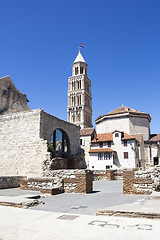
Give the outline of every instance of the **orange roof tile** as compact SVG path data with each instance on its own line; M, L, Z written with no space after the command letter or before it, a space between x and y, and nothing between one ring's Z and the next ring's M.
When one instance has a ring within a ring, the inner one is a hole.
M101 134L96 134L93 140L91 141L94 142L100 142L113 141L113 137L112 133L103 133Z
M143 135L141 134L136 134L134 135L130 135L133 136L140 144L143 138Z
M110 148L101 148L99 149L90 149L89 153L95 153L108 152L114 152L116 151Z
M147 113L143 113L145 112L140 111L130 108L122 106L123 107L120 107L102 116L98 117L95 121L96 122L98 122L105 117L111 116L114 115L114 116L120 114L127 113L132 114L130 113L138 115L147 116L150 122L151 120L151 118L149 114Z
M88 135L92 135L94 133L95 129L96 128L83 128L85 129L80 129L80 135L83 136Z
M157 134L157 135L151 138L150 141L155 141L153 142L160 141L160 134Z
M122 140L128 140L135 139L135 137L133 137L133 136L128 134L125 132L123 132L124 136L123 135Z
M93 140L92 139L92 143L101 142L113 141L113 133L103 133L99 134L96 134ZM120 139L123 140L129 140L136 139L139 143L140 141L140 137L142 137L142 135L141 134L131 135L130 135L125 132L120 132L123 133L124 136Z

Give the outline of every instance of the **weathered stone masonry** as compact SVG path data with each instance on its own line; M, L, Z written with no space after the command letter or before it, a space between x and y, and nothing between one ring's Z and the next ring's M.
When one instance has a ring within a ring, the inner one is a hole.
M151 194L153 191L158 190L159 190L160 186L160 167L153 167L148 169L144 171L125 170L123 172L123 193L126 194Z
M0 179L0 189L13 188L21 187L20 186L20 181L24 179L26 177L18 176L1 176Z
M33 178L23 179L21 182L21 189L26 190L36 190L41 192L44 193L56 194L64 192L72 193L70 192L79 193L87 193L92 192L92 188L93 176L92 171L75 169L73 170L54 170L50 172L50 177L44 178Z
M17 175L33 177L43 176L43 165L44 161L50 161L51 157L47 147L47 141L49 141L52 134L55 129L63 129L66 133L71 141L70 142L70 154L74 156L79 153L79 127L72 124L59 119L46 113L41 109L33 110L0 116L0 175L5 176L10 176Z

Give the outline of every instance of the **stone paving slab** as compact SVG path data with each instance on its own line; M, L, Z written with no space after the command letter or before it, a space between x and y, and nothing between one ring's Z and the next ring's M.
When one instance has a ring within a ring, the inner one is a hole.
M160 222L159 220L115 217L100 216L73 214L68 214L60 212L51 212L30 210L26 209L12 208L4 207L0 206L0 239L3 240L58 240L91 240L95 240L99 239L104 240L122 240L127 239L134 240L139 239L144 240L157 239L157 237L160 233Z

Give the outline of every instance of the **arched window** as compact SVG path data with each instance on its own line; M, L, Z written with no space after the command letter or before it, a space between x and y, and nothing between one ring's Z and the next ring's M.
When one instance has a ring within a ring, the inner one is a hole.
M80 74L83 74L83 67L80 67Z
M65 131L64 131L60 129L57 129L52 133L51 138L51 142L50 142L51 144L54 148L55 153L58 157L59 155L63 157L64 156L68 154L69 152L69 140L68 136Z
M81 89L81 79L79 82L79 89Z
M78 73L78 67L75 67L75 75L79 74Z

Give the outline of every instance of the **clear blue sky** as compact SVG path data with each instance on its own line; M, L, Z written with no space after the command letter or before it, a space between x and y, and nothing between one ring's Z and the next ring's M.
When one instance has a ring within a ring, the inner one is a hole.
M136 109L150 114L152 118L151 127L151 132L156 133L160 132L160 0L87 0L83 1L63 0L0 0L0 77L9 75L16 86L19 90L27 95L30 102L29 105L30 109L41 108L51 114L63 119L67 121L67 98L68 78L71 74L71 69L72 63L76 57L78 52L77 48L80 42L86 46L81 53L88 64L88 76L92 82L93 122L99 116L119 107L123 104L128 107Z

